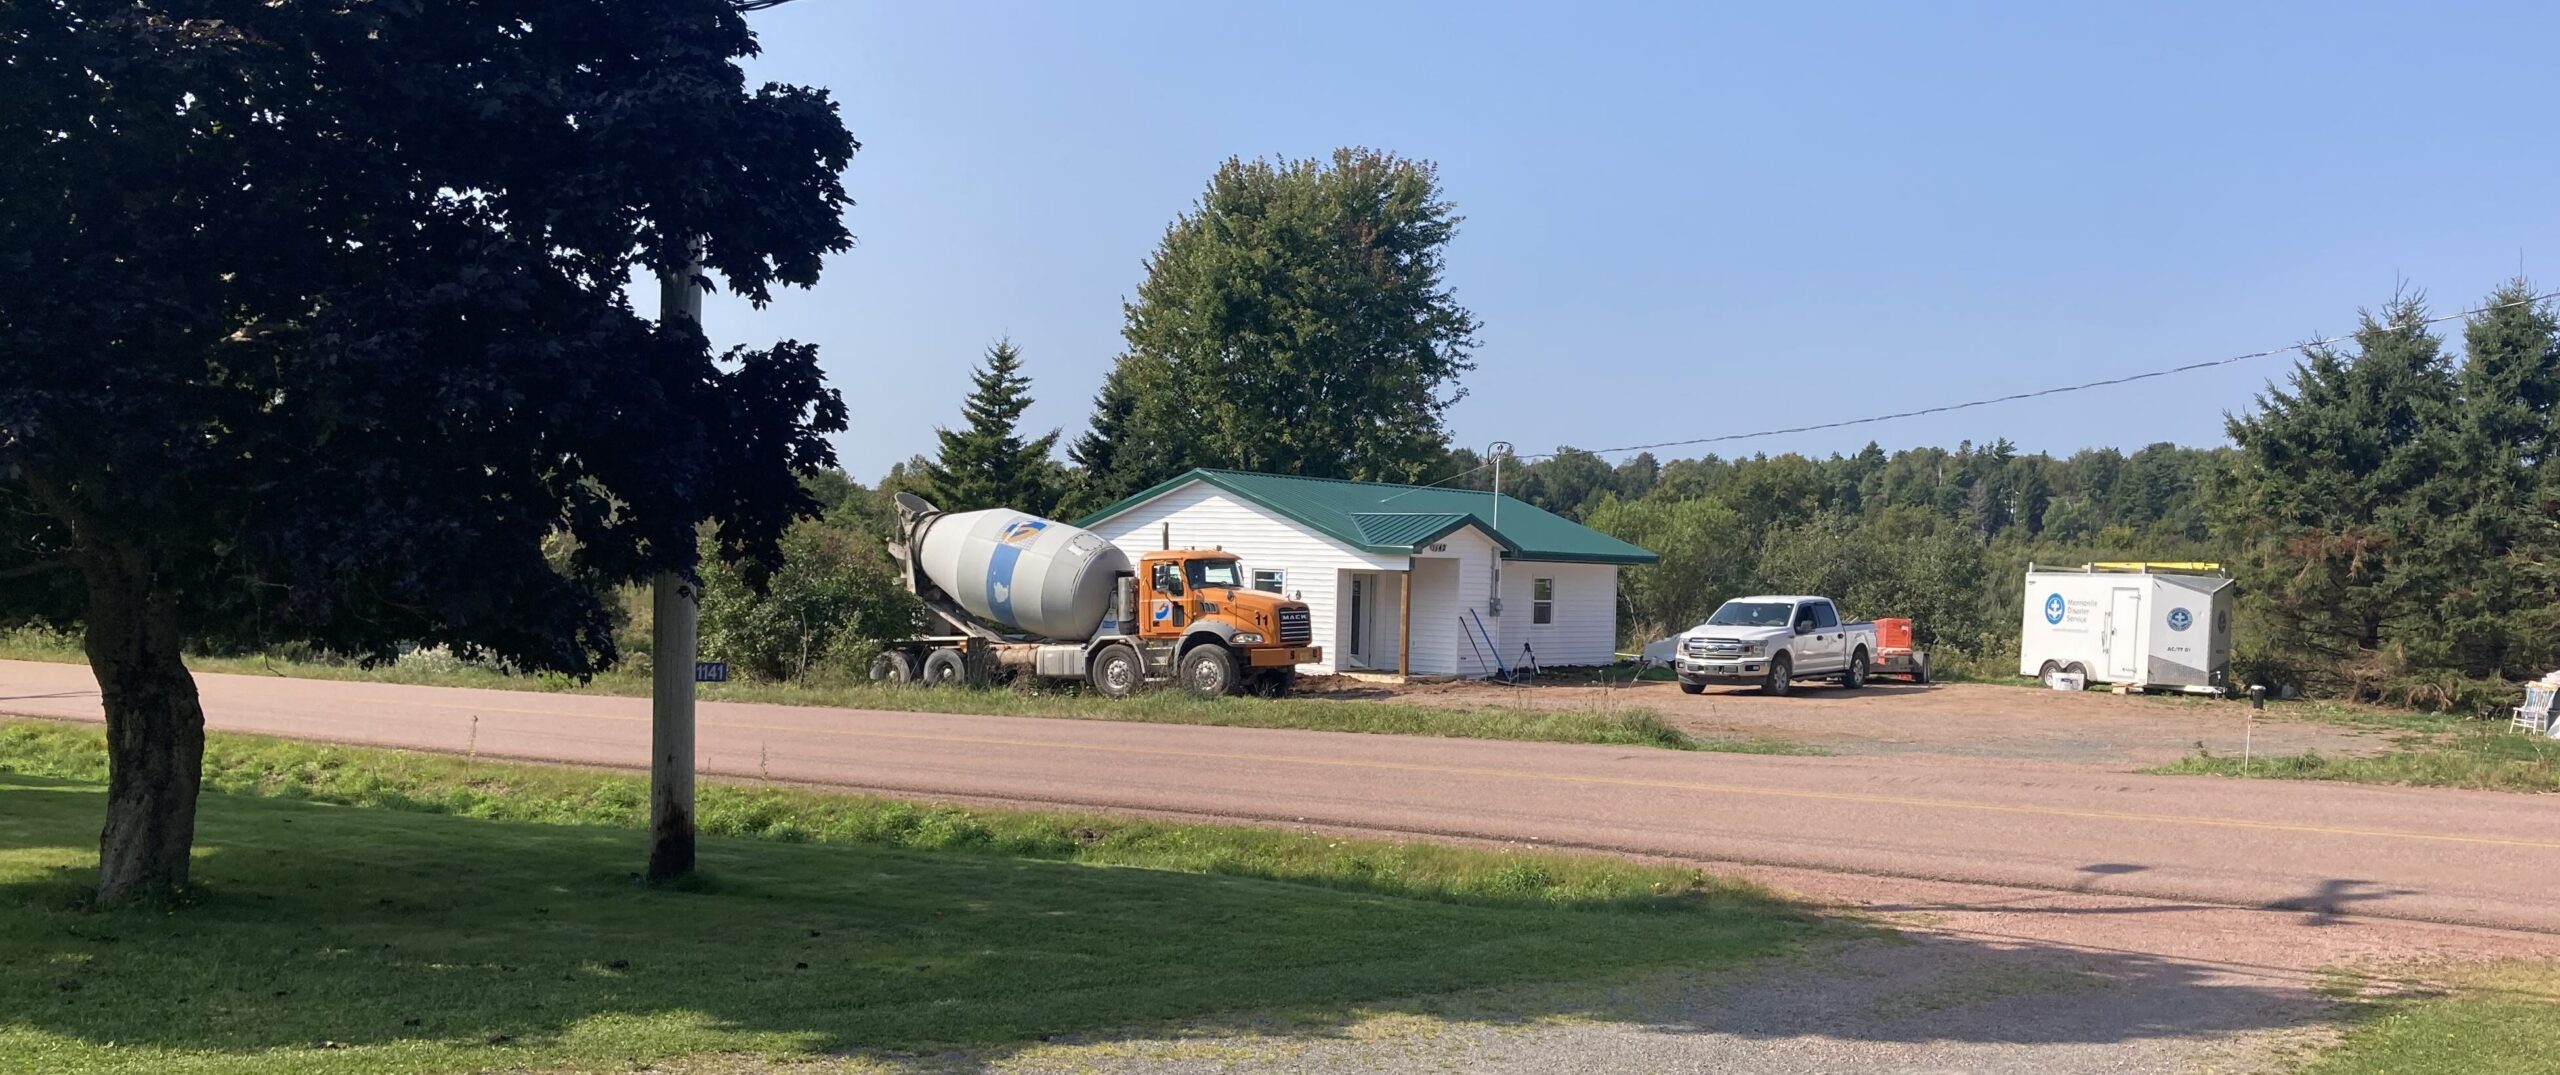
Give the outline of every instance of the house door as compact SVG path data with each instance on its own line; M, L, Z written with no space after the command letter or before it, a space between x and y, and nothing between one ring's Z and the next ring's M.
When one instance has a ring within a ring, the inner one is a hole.
M1355 574L1350 577L1350 588L1346 614L1347 643L1345 648L1350 662L1363 667L1373 666L1369 651L1371 638L1370 611L1375 589L1373 576Z
M2136 589L2125 588L2113 590L2105 642L2107 651L2109 679L2115 682L2134 682L2140 675L2141 592Z

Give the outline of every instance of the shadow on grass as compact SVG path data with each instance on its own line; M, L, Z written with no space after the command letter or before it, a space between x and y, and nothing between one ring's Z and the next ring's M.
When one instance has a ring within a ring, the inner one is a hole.
M1368 1012L1428 1009L1410 998L1661 970L1702 976L1794 950L1807 936L1854 937L1872 930L1813 920L1776 901L1741 897L1649 910L1421 899L1235 877L961 854L734 839L704 841L705 884L681 892L638 885L642 834L623 829L514 823L213 794L202 803L196 900L178 914L83 911L102 797L96 786L0 775L0 1036L0 1059L44 1055L48 1071L417 1071L610 1067L705 1053L887 1055L939 1070L969 1070L1041 1042L1279 1028L1315 1036L1346 1033ZM1876 994L1862 1018L1821 1023L1831 992L1796 1003L1691 1003L1635 1014L1564 992L1498 1018L1601 1014L1655 1024L1665 1032L1784 1037L1808 1032L1896 1041L2123 1041L2190 1030L2158 1004L2064 1020L1951 1022L1944 1010L1992 1004L2013 979L2049 993L2050 982L1996 973L1952 999ZM2237 1030L2263 1010L2179 964L2119 953L2073 974L2180 1000L2171 1010Z

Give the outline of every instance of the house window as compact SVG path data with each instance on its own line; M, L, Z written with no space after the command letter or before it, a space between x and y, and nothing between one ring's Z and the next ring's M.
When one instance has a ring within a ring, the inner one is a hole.
M1534 578L1532 584L1533 624L1543 625L1552 623L1553 611L1553 578Z
M1280 569L1256 569L1251 572L1253 589L1274 593L1285 593L1285 571Z

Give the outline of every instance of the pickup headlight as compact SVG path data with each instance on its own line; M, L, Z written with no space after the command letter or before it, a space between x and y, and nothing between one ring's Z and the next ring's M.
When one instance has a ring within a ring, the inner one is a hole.
M1256 645L1265 642L1265 636L1256 632L1238 632L1233 636L1232 641L1238 644L1249 645Z
M1748 641L1740 644L1739 656L1750 658L1755 658L1763 655L1766 643L1761 641Z

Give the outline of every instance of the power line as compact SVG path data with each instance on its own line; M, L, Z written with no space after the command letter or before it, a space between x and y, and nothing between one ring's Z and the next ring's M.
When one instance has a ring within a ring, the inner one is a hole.
M1836 429L1949 412L2112 386L2235 364L2249 360L2291 353L2353 339L2352 335L2320 338L2280 347L2123 376L1951 404L1852 419L1749 432L1618 447L1583 450L1598 455L1729 442L1781 435ZM2415 328L2559 298L2560 290L2508 302L2427 318L2408 325L2385 325L2386 329ZM1556 457L1560 452L1514 456L1522 461Z
M1469 469L1434 481L1426 485L1411 488L1382 499L1380 503L1394 500L1409 493L1437 487L1469 476L1490 468L1494 465L1490 460ZM1513 455L1513 459L1528 458Z

